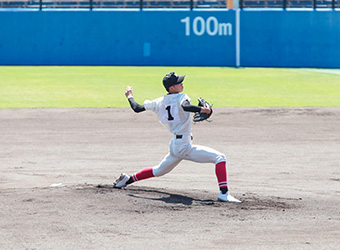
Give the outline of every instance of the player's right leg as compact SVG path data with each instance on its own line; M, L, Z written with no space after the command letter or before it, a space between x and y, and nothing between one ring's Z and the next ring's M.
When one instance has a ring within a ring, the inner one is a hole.
M116 180L114 184L114 188L121 188L126 186L127 185L127 181L128 181L130 177L124 173L122 173L120 177Z
M168 155L164 157L164 158L158 166L151 168L146 168L130 176L127 175L123 173L116 181L114 185L115 188L121 188L126 186L134 182L143 180L154 177L158 177L166 174L169 172L180 163L181 159L178 158L174 156L169 153Z

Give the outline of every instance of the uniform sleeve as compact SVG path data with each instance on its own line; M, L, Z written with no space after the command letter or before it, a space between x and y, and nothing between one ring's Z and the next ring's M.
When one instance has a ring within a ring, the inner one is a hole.
M201 111L201 107L193 105L190 104L189 100L184 100L181 105L181 107L182 107L184 111L189 112L195 112L193 113L199 112Z
M183 94L182 100L181 101L181 105L182 105L184 101L188 101L190 104L191 100L190 98L187 94Z
M201 111L201 107L197 106L191 105L191 99L185 94L184 94L181 101L181 107L182 107L184 111L189 112L199 112Z
M157 107L156 102L155 100L151 101L149 100L145 100L144 102L144 106L146 110L150 110L156 112L156 105Z

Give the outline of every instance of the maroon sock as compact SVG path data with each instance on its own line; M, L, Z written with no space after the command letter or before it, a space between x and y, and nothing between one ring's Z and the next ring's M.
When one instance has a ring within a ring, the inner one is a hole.
M137 181L138 181L142 180L147 179L155 176L153 174L153 169L151 168L146 168L132 175L130 179L132 178L134 182Z
M228 191L227 178L226 162L220 162L216 164L215 171L216 176L218 181L219 187L222 192L222 193L226 193Z

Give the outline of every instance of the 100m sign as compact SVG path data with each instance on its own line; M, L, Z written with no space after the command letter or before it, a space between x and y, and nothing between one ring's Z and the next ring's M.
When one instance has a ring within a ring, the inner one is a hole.
M190 17L184 17L186 18L180 20L181 22L185 24L185 35L190 37L191 33L191 31L194 35L201 36L207 34L210 36L231 36L232 34L232 24L230 23L220 23L217 19L216 17L212 16L206 19L206 21L203 17L199 16L193 19L191 24L191 22Z

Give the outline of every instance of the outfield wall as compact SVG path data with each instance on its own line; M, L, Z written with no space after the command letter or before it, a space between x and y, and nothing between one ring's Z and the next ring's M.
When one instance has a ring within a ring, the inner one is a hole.
M231 10L121 10L6 10L0 9L0 65L144 65L241 66L298 67L340 67L340 11L330 11L244 10L239 11Z
M294 67L313 67L340 68L340 11L330 10L314 10L298 11L294 10L278 11L251 11L244 10L241 15L241 64L245 66Z

